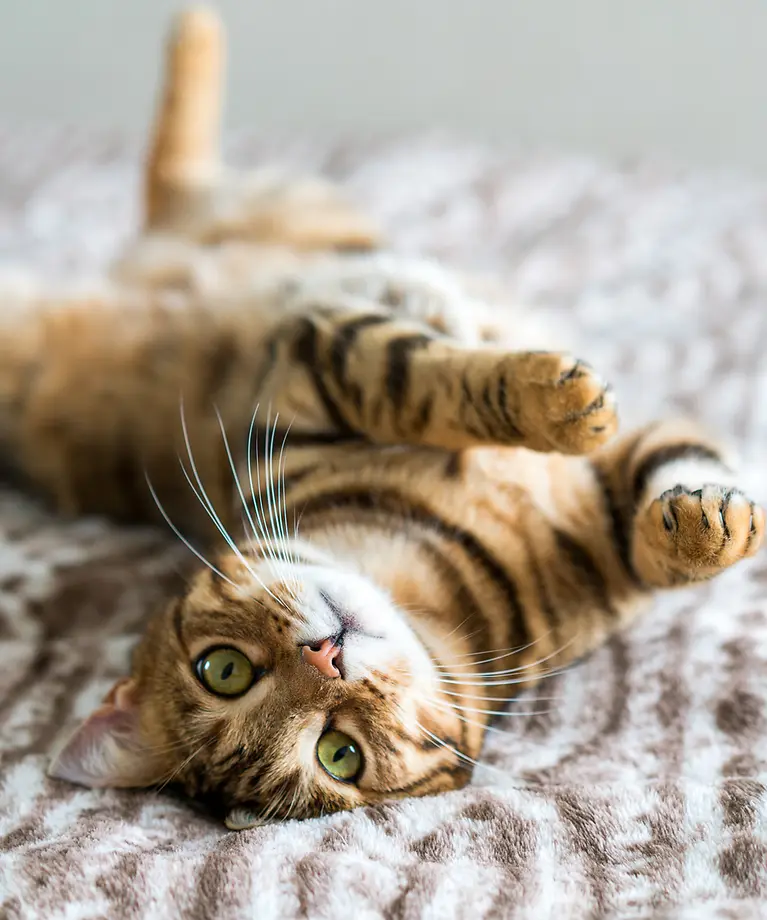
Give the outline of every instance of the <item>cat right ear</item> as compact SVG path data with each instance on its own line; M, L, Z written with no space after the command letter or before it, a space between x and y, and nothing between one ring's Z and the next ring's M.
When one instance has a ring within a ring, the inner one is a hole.
M116 683L102 705L96 710L68 737L54 754L48 770L48 776L92 788L125 787L143 787L153 785L161 779L159 767L148 754L139 737L139 711L135 680L124 679Z

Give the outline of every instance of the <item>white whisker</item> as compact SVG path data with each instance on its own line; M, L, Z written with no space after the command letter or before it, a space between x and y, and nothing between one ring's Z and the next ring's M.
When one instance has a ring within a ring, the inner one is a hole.
M498 728L494 726L472 719L460 714L453 709L452 711L454 716L464 723L480 728L485 732L500 734L504 735L508 737L509 733L507 729ZM436 701L428 698L424 698L426 703L434 704Z
M188 458L199 491L192 482L184 464L179 456L179 464L190 487L200 503L206 511L226 542L245 567L250 570L240 551L223 525L204 487L193 456L185 416L183 397L180 403L180 410L182 430Z
M260 511L256 504L256 497L252 475L252 434L259 406L257 406L252 418L248 439L248 472L254 507L270 562L270 567L274 575L279 575L279 562L267 524L267 513L264 503L263 494L269 483L262 489L262 483L259 450L257 440L255 445L256 465L256 474L258 482L258 505L260 505ZM268 421L265 433L265 449L267 444L268 430Z
M247 514L251 526L253 526L253 522L242 490L237 472L232 456L223 421L219 412L218 408L213 406L218 420L226 453L234 481L244 509ZM236 553L245 566L248 572L263 589L268 594L278 603L284 606L257 574L247 563L239 550L235 548ZM230 545L234 547L230 540Z
M205 509L228 545L254 580L259 583L264 590L272 596L277 603L280 603L279 599L274 596L249 565L239 549L221 523L207 496L203 489L203 494L208 503L207 506L191 479L181 459L179 458L180 466L190 488Z
M295 556L290 553L288 544L290 531L287 513L287 509L285 487L285 473L286 457L285 450L289 434L293 424L292 420L287 428L280 448L280 452L278 460L278 502L282 512L281 521L283 537L283 542L291 562L294 567L296 563ZM293 540L297 535L296 530L294 526ZM297 584L294 576L294 590L297 589ZM294 510L294 525L295 523L295 508Z
M468 679L449 679L437 677L438 683L449 684L458 684L464 686L475 686L479 687L496 686L507 686L523 684L530 684L565 673L571 669L573 665L567 665L560 668L552 669L546 671L512 679L495 681L482 679L478 680ZM467 677L473 677L473 675L467 675Z
M419 722L415 722L416 726L433 741L438 745L452 752L458 758L470 764L474 767L480 767L480 762L474 759L453 747L426 728Z
M480 694L467 694L446 690L440 688L439 692L450 697L455 697L472 700L485 700L494 702L513 703L525 701L529 697L525 696L518 696L510 698L501 698ZM537 697L529 699L532 702L544 701L547 702L562 702L562 697Z
M171 520L161 503L156 493L147 473L145 471L145 478L154 501L164 519L173 532L190 551L208 568L238 591L243 590L233 580L229 578L214 565L188 541Z
M471 619L471 615L468 615L452 630L444 637L446 641L457 632L467 621ZM463 637L461 641L466 641L467 637Z
M267 421L267 428L265 436L265 463L267 479L267 501L269 508L269 521L271 528L273 541L284 567L290 572L295 564L289 557L287 545L281 530L281 506L278 496L275 492L275 479L273 463L275 438L279 419L279 413L277 413L271 431L271 437L267 443L269 427L269 421ZM277 483L279 488L279 477Z
M552 711L551 709L545 710L530 710L511 712L504 710L487 710L476 707L465 707L452 702L440 702L436 700L431 700L432 705L447 711L453 711L458 710L462 712L491 716L508 717L508 718L519 717L525 717L546 714Z
M482 672L469 672L465 675L457 672L442 671L442 676L438 679L445 680L445 682L461 682L464 677L468 678L495 677L521 673L525 671L529 671L550 660L563 652L578 638L578 633L566 643L546 656L545 656L525 665L521 665L515 668L496 671ZM445 679L448 677L458 678L458 681L452 681Z
M525 645L519 647L493 651L500 653L493 657L471 662L453 664L453 667L467 668L496 661L513 655L520 654L536 645L551 634L551 630L548 630L537 639ZM485 652L479 652L475 653L468 653L468 655L479 654L488 654ZM466 655L456 656L457 657L467 657Z
M169 783L205 748L211 745L216 740L210 737L201 744L171 772L163 782L157 788L158 793L166 788Z

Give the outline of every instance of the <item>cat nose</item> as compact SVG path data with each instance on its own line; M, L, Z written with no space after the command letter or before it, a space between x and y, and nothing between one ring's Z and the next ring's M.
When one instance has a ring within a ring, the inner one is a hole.
M314 667L324 676L330 678L337 678L343 676L334 662L340 656L342 649L333 638L326 638L317 649L305 644L302 649L302 658L308 664Z

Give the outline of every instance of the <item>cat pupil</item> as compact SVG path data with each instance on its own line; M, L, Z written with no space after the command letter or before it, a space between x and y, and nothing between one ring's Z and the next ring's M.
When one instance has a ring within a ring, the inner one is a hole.
M346 745L338 748L336 752L333 756L333 763L337 762L347 756L346 755L352 751L351 746Z
M234 665L232 661L226 664L221 673L221 679L226 680L230 677L234 669Z

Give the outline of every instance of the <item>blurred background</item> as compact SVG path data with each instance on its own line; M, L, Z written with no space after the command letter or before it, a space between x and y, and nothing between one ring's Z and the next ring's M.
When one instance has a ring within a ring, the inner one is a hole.
M652 154L690 165L736 167L767 173L767 2L763 0L644 0L632 3L598 0L220 0L230 39L227 126L268 132L387 133L439 127L461 135L610 156ZM170 15L180 4L161 0L0 0L0 120L40 120L112 129L142 137L158 77L159 51Z

